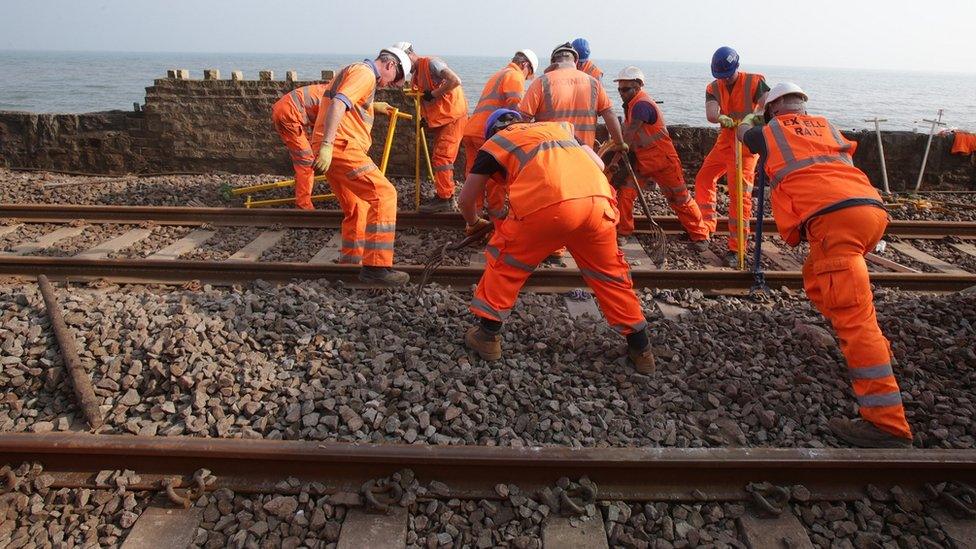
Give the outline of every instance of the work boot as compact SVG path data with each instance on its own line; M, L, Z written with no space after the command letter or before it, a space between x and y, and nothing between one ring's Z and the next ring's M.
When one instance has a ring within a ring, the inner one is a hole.
M628 235L619 235L618 234L617 239L618 248L622 248L627 245L629 237Z
M363 266L360 271L359 276L359 281L369 284L373 284L391 287L403 286L409 281L410 277L408 273L401 271L395 270L389 267Z
M865 448L912 448L912 439L897 436L881 429L869 422L860 418L852 420L847 418L831 418L827 424L835 436L853 446Z
M653 355L651 346L647 345L643 350L636 350L628 347L628 357L638 373L649 375L654 373L656 369L656 365Z
M483 360L492 361L500 359L501 353L500 334L491 334L479 326L472 326L467 331L464 338L466 346L477 353Z
M456 210L456 203L452 197L448 198L442 198L438 196L435 196L420 206L419 212L424 213L432 213L451 212Z
M709 239L694 241L690 242L690 246L695 252L703 253L709 250ZM737 258L736 263L737 265Z
M725 256L725 262L727 266L733 269L738 269L738 256L737 252L733 251L729 251Z

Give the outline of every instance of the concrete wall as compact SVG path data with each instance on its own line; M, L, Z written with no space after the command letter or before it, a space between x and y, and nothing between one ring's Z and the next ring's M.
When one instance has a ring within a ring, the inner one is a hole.
M258 80L244 80L238 72L229 79L220 79L216 71L206 73L204 80L191 80L186 70L175 70L146 89L145 103L138 112L114 111L83 114L41 114L0 111L0 165L98 173L197 172L267 173L290 174L289 158L270 122L270 108L277 99L292 89L312 82L298 81L293 73L281 81L264 72ZM925 179L925 188L946 187L976 189L976 164L966 156L950 155L951 137L937 136L933 141ZM927 136L908 132L885 132L883 136L889 177L893 190L914 186ZM670 128L690 182L714 141L716 129L676 126ZM411 122L400 122L388 174L401 175L413 174L414 142ZM880 187L881 170L874 132L844 132L859 144L854 162ZM372 155L378 162L387 127L387 117L378 117L374 127ZM379 90L377 98L410 111L408 101L399 91ZM331 71L323 71L323 78L331 77Z

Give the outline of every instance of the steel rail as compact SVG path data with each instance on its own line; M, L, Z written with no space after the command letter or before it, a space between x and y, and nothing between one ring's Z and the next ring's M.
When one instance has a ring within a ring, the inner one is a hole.
M80 259L72 257L0 256L0 275L27 277L33 279L41 273L58 280L83 280L104 279L117 282L152 283L182 283L194 280L217 285L260 280L325 279L358 285L359 266L282 262L150 260L116 259ZM731 270L632 270L631 276L637 288L693 288L713 290L750 289L753 280L751 273ZM976 274L871 272L871 283L880 286L923 291L957 291L976 286ZM585 286L578 270L565 268L543 268L537 270L529 280L529 287L536 289L566 290ZM430 275L430 282L457 288L467 288L481 280L482 267L445 266ZM802 288L802 274L798 271L767 271L766 280L771 287ZM396 265L418 281L423 271L423 265Z
M185 437L151 437L70 433L0 433L0 464L41 463L59 487L94 486L94 475L102 470L135 470L142 479L133 489L158 489L159 479L191 475L201 467L210 470L217 479L208 489L226 488L247 493L297 491L275 485L291 476L306 485L317 481L329 492L356 491L368 480L382 478L409 467L423 483L439 480L449 488L438 497L473 499L498 497L493 488L500 483L513 483L529 494L554 484L561 477L576 479L586 476L599 486L599 499L638 501L746 500L746 485L752 482L769 482L779 485L803 484L816 499L858 499L868 484L918 489L926 482L976 482L976 452L969 450L918 450L722 448L606 448L447 446L226 439Z
M338 210L307 210L286 209L135 206L20 204L0 204L0 218L12 218L28 222L67 222L81 218L90 222L139 223L150 221L162 225L262 226L277 225L294 228L338 228L344 215ZM976 222L960 222L892 220L886 234L905 237L931 237L952 236L976 238ZM419 228L462 228L465 222L458 213L423 214L412 212L399 212L398 225ZM684 230L676 216L654 216L655 221L671 234L682 233ZM773 232L777 229L772 219L764 221L764 231ZM726 218L721 218L718 227L727 227ZM638 224L643 217L637 216Z

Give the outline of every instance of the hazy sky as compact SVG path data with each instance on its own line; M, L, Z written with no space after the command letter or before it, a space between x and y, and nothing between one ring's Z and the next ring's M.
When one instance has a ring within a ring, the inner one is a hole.
M824 0L807 2L736 0L585 0L399 1L376 0L364 2L245 0L0 0L0 49L16 49L202 52L320 53L370 53L396 40L411 40L420 54L461 55L506 55L519 47L531 47L542 56L558 43L582 35L590 40L594 59L605 58L706 63L717 45L736 46L745 64L749 64L976 72L973 38L976 34L976 0Z

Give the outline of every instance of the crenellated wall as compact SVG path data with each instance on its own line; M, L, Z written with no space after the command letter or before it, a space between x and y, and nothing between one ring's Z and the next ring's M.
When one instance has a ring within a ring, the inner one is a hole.
M323 71L319 81L300 81L292 70L280 81L269 71L260 71L257 80L246 80L238 70L223 80L217 70L203 70L203 79L191 79L189 71L175 68L146 88L145 102L138 110L74 114L40 114L20 112L0 112L0 161L1 165L99 173L195 172L270 173L289 174L290 160L269 119L272 103L293 88L332 78L332 71ZM976 189L976 165L970 158L949 154L952 137L934 137L925 176L925 188L946 187ZM890 184L895 190L914 186L927 136L908 132L883 132ZM673 125L670 129L690 183L715 139L716 129ZM859 144L854 162L880 187L882 181L875 133L866 131L844 133ZM400 121L388 173L404 175L413 173L414 145L412 123ZM378 162L387 128L387 118L379 115L374 126L372 155ZM386 101L410 112L410 102L397 90L378 90L377 100Z

